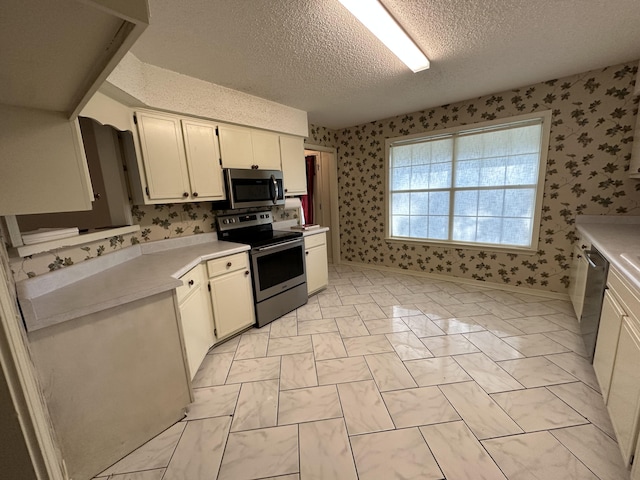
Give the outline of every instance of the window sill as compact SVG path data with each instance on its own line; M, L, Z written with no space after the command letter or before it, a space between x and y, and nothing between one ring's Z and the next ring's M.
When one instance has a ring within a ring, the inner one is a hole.
M109 238L116 236L137 232L141 229L139 225L134 225L116 228L100 230L95 230L75 236L56 240L47 241L31 245L17 247L16 249L18 256L25 257L61 248L71 247Z
M477 244L461 243L446 241L422 240L400 237L386 237L384 242L391 244L401 244L408 245L425 246L437 248L441 248L467 250L474 250L510 254L515 254L531 256L537 253L539 249L531 248L524 248L483 244Z

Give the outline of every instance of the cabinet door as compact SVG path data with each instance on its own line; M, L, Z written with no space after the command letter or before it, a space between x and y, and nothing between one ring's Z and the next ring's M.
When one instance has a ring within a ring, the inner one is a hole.
M304 153L304 139L300 137L281 136L280 137L280 144L281 162L284 180L285 195L307 195L307 182L306 165Z
M251 169L254 164L251 130L246 128L224 125L219 125L218 128L222 166L225 168L230 168Z
M179 307L186 353L189 369L191 379L193 379L208 351L212 347L215 342L213 321L208 293L205 289L205 284L199 284L183 302Z
M215 325L218 340L224 338L255 323L254 305L250 274L249 270L240 270L210 279L212 304Z
M629 317L625 317L621 328L620 334L607 405L618 443L627 466L635 449L638 432L638 409L640 401L640 371L638 367L640 363L640 334L634 320Z
M307 280L307 287L309 295L313 294L322 289L327 287L328 283L328 269L327 258L326 237L324 233L305 237L305 261Z
M622 321L625 313L615 299L610 290L606 290L604 297L593 363L594 370L603 395L603 398L606 404L609 394L609 389Z
M188 197L190 190L183 138L178 117L145 112L137 112L136 117L148 190L149 199L183 199Z
M279 135L274 133L252 130L251 132L254 164L260 169L265 170L281 170L280 153L280 148Z
M220 157L214 124L182 119L182 125L191 191L192 200L219 200L225 198L222 170L220 163Z
M583 249L579 246L575 246L573 250L573 259L571 267L570 278L569 295L574 308L578 321L581 317L584 301L588 267L588 262Z

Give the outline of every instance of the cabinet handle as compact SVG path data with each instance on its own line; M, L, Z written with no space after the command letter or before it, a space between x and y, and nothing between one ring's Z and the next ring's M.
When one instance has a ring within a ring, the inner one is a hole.
M187 198L189 196L188 192L184 192L183 195L183 197Z
M227 268L230 268L232 266L232 262L228 262L226 265Z
M189 280L188 284L189 286L193 286L194 284L194 280L192 279L190 280Z
M247 270L246 272L245 270L245 276L248 276L250 273L251 272Z
M581 245L581 249L585 250L587 247L587 245L583 244Z
M639 174L640 172L640 168L639 167L637 171L638 171Z
M193 197L198 197L198 193L197 192L193 192Z
M577 257L578 259L582 258L582 255L578 254Z

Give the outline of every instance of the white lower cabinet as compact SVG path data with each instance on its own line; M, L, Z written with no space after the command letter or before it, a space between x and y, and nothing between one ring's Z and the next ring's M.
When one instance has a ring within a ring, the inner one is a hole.
M187 359L191 379L193 379L208 351L215 342L213 316L207 288L207 279L205 271L205 265L201 263L182 277L184 285L177 289L178 301L183 335Z
M625 314L610 290L606 290L604 296L597 341L594 355L593 364L594 370L600 386L604 401L607 401L612 372L616 355L617 347L622 320Z
M609 393L607 405L618 443L624 459L627 464L632 460L632 456L635 450L638 436L638 420L640 400L640 355L640 323L632 317L625 317L621 329Z
M640 310L640 297L635 288L612 266L607 277L607 290L605 294L594 358L594 367L623 458L627 465L631 463L637 447L640 413L640 357L640 320L635 316Z
M585 251L587 250L586 245L576 245L573 249L573 257L570 274L569 295L575 311L578 321L580 321L585 297L585 293L588 269L589 265Z
M328 285L328 269L326 239L326 232L305 236L304 240L305 246L305 258L308 294L311 295L327 287Z
M212 306L217 338L221 340L254 324L255 318L252 284L249 266L249 258L247 252L207 261Z

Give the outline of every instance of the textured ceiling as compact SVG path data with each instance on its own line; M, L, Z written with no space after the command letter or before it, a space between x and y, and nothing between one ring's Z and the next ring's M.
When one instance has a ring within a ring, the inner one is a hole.
M336 129L488 94L640 58L640 0L382 0L386 6L432 61L430 69L414 74L398 60L335 0L150 0L151 24L132 50L144 62L307 111L310 123Z

